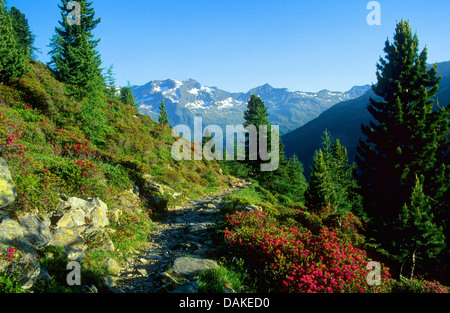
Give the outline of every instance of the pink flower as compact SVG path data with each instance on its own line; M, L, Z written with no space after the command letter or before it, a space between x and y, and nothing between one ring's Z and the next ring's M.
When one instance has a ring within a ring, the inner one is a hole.
M15 253L15 248L10 248L9 251L11 254L14 253Z

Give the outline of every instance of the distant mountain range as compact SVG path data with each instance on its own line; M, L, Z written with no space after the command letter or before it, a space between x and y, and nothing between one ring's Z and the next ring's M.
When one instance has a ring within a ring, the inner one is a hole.
M215 87L204 86L195 80L189 79L182 82L170 79L162 81L156 80L141 86L133 86L133 92L141 114L149 115L156 121L159 114L159 105L164 99L170 122L174 126L180 124L192 126L194 117L201 116L204 126L215 124L225 129L225 125L237 125L243 123L243 113L246 109L248 100L252 94L260 96L268 108L270 122L274 125L279 125L281 134L285 134L294 130L317 117L323 112L337 103L359 97L369 90L370 86L356 86L345 92L322 90L316 93L312 92L290 91L285 88L274 88L268 84L252 89L248 92L234 93L225 91Z
M310 168L315 150L319 149L321 145L323 133L326 129L330 132L333 138L338 139L347 147L350 161L355 161L356 149L360 138L362 138L361 125L367 124L371 121L372 117L367 109L370 97L378 99L371 89L363 95L357 98L339 103L325 111L320 116L301 127L289 133L282 136L282 141L285 146L285 152L288 157L296 154L305 167L305 175L309 178ZM447 105L450 101L450 61L446 62L438 63L438 72L443 77L441 81L439 91L436 97L441 105Z

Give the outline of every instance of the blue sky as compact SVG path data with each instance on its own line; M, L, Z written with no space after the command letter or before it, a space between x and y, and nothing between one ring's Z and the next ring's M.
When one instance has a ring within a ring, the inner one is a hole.
M94 9L102 21L94 31L95 37L102 39L98 47L105 68L113 63L118 85L132 84L141 85L151 80L176 79L181 81L192 78L207 86L216 86L227 91L240 92L268 83L275 87L287 88L293 91L318 91L322 89L345 91L353 86L375 82L376 63L383 51L385 41L392 38L397 20L404 18L409 20L413 30L417 31L422 49L426 44L430 63L450 60L450 42L448 32L450 28L450 0L380 0L381 12L381 25L369 26L366 21L368 0L203 0L94 0ZM40 61L48 62L48 44L60 17L58 6L60 0L8 0L8 6L15 6L25 13L33 33L37 36L36 46L43 52L37 56Z

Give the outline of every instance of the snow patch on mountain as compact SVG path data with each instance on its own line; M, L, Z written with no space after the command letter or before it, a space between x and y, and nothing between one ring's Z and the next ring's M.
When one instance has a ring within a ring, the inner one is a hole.
M234 107L243 104L243 102L242 101L238 101L234 99L231 97L221 101L217 101L216 104L218 109L221 110Z
M210 107L209 106L205 106L205 102L202 100L195 100L195 102L189 102L185 105L187 108L194 109L210 109Z

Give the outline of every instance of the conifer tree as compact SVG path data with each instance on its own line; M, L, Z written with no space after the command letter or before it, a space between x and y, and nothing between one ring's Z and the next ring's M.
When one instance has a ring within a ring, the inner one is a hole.
M307 188L308 184L304 175L304 171L303 164L299 161L297 156L293 155L289 160L280 162L280 168L274 173L279 175L277 175L274 181L274 189L279 193L289 198L293 201L297 203L305 203L305 199L304 195Z
M135 99L132 92L132 89L129 83L128 82L128 86L122 87L120 90L120 98L122 102L123 103L127 105L135 106Z
M364 197L365 208L372 219L374 230L384 230L376 235L380 241L390 241L395 236L392 225L397 221L403 205L409 197L410 191L415 183L415 175L424 176L423 188L426 194L438 201L448 189L448 171L445 164L442 147L448 139L448 126L449 106L433 110L435 96L438 90L440 79L437 75L437 65L427 68L427 51L426 47L419 54L419 41L417 35L413 35L408 21L401 20L397 25L393 43L387 40L384 48L385 58L381 58L377 66L377 84L371 87L379 99L371 99L368 109L373 118L369 125L362 125L362 131L366 139L359 142L357 160L360 172L359 178Z
M27 68L26 64L27 58L25 54L18 47L11 17L4 3L4 0L0 0L0 84L10 79L18 78L25 74Z
M117 98L116 79L115 81L113 70L114 66L112 65L111 65L107 68L105 76L105 94L109 97L113 98Z
M416 181L410 199L409 205L405 203L400 216L400 224L401 240L399 246L399 256L402 263L401 275L405 264L409 264L410 269L410 278L412 278L417 265L420 261L426 263L433 262L433 260L445 247L445 238L442 227L438 227L434 220L432 204L431 200L424 194L422 181L416 175Z
M315 152L311 175L308 187L305 192L305 206L311 211L323 217L325 217L335 212L337 208L336 201L336 194L334 186L333 187L332 177L328 167L327 167L322 149Z
M75 7L68 6L70 0L61 0L59 7L61 10L61 17L60 26L55 29L55 34L51 40L50 46L52 49L49 53L51 57L49 65L59 79L67 84L69 94L73 96L77 99L82 99L95 92L102 91L103 81L100 56L96 48L100 40L94 40L92 32L100 21L100 18L96 19L92 3L85 0L80 0L76 2L80 9L79 12L73 13ZM79 13L75 20L70 20L70 15Z
M271 126L268 117L269 115L267 111L267 108L261 98L255 95L251 95L247 105L247 109L244 113L244 127L255 126L259 145L259 140L262 135L259 130L259 126L267 126L267 136L266 141L269 150L270 148L270 136ZM246 161L249 168L249 174L255 177L261 176L261 172L260 168L261 164L265 162L261 158L259 152L257 152L256 160L250 160ZM248 135L245 144L246 150L246 156L249 157L250 153L250 145Z
M24 14L18 9L15 7L11 7L10 12L10 17L11 15L13 29L15 33L16 43L19 50L29 58L34 57L37 50L34 46L35 36L31 31L29 26L28 21Z
M337 207L336 215L339 215L344 212L352 211L360 216L361 216L362 202L359 192L359 187L357 181L353 178L353 173L356 166L355 164L349 164L347 149L341 144L339 139L334 140L328 130L325 130L322 139L322 149L324 157L324 161L329 171L336 200L332 205Z
M159 125L160 124L166 126L169 124L169 120L167 110L166 112L165 104L164 100L162 100L159 110L160 110L160 114L158 118Z

